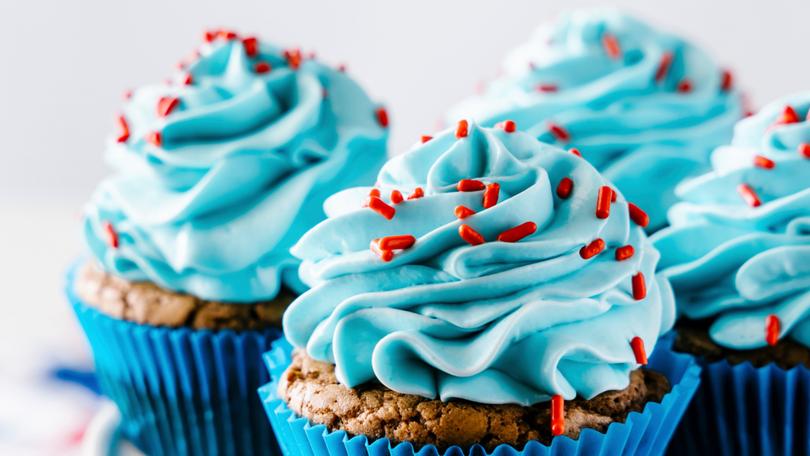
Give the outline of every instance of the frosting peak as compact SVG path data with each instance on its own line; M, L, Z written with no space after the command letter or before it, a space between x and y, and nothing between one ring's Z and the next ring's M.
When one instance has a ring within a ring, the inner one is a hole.
M659 335L671 328L674 312L669 286L654 276L658 256L641 229L631 221L628 204L620 194L606 193L610 213L602 219L594 214L600 189L610 187L594 168L576 155L542 143L527 134L466 124L455 132L447 131L391 160L380 171L376 187L351 189L333 195L327 202L329 218L305 234L291 251L302 259L301 276L313 288L298 298L284 315L284 330L291 342L315 358L335 363L338 380L351 387L376 379L393 390L444 399L461 398L486 403L537 403L555 394L590 397L607 390L625 388L631 370L637 367L630 341L639 336L651 352ZM616 248L632 245L635 252L618 262ZM557 189L565 177L575 183L568 193Z
M663 274L671 279L681 311L691 319L714 319L709 334L719 344L732 349L750 349L764 346L780 338L789 337L810 347L810 200L810 123L806 120L810 105L810 93L802 93L778 100L737 124L731 145L718 148L712 156L713 171L683 183L676 191L683 201L673 206L669 215L672 226L653 237L655 244L664 254L660 265Z
M710 150L730 139L734 122L741 117L740 95L733 86L730 74L721 70L704 52L678 37L657 30L637 19L613 10L583 10L573 12L539 28L531 40L511 53L506 60L503 73L487 85L482 93L467 100L451 110L449 119L470 115L486 126L509 118L541 141L579 148L586 159L605 175L629 199L648 209L651 218L650 229L660 228L665 222L666 209L676 200L672 190L682 178L708 170Z
M120 131L109 140L107 157L117 172L101 184L86 211L85 235L93 253L109 271L130 280L149 280L169 289L191 293L205 299L242 302L272 299L283 283L299 292L304 288L296 274L298 262L287 250L304 231L325 217L321 202L333 191L370 180L384 159L387 133L376 117L377 108L356 83L343 73L301 55L299 50L284 50L252 38L240 38L233 32L209 33L207 42L186 62L181 63L182 71L167 83L138 88L129 95L119 119ZM117 242L114 247L108 240L112 232Z

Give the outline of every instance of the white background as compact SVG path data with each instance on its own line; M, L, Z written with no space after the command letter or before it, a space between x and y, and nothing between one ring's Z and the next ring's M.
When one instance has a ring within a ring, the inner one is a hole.
M63 359L84 361L83 342L61 297L61 272L81 248L78 226L80 207L106 170L101 159L103 139L111 131L123 89L165 79L174 69L174 64L196 46L205 27L228 26L288 46L317 51L322 60L345 64L375 99L388 106L392 122L392 153L402 152L423 133L430 133L446 108L474 90L477 82L495 75L505 51L527 39L534 26L565 9L603 2L567 1L332 1L128 1L53 2L0 0L0 294L0 391L30 391L33 372L49 361ZM664 28L683 34L709 50L719 62L734 70L738 83L748 90L757 106L777 96L810 87L810 59L807 52L810 3L782 1L671 1L613 2ZM27 412L44 427L42 414L28 395L20 393L12 408L0 392L1 410L12 410L14 417L0 410L0 452L9 433L19 432ZM36 441L38 433L25 437Z

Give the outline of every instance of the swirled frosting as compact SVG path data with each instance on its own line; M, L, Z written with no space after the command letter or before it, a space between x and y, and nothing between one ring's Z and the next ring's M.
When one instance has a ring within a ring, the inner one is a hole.
M634 18L612 10L585 10L574 12L539 28L533 38L507 56L502 75L484 87L483 93L467 100L450 111L450 120L470 116L487 126L511 118L527 132L546 142L580 148L584 156L630 200L644 207L651 217L650 230L658 229L666 223L666 211L676 200L672 189L683 179L709 170L709 155L712 149L730 140L734 123L742 116L740 96L733 88L730 73L724 72L701 50L678 37L657 30Z
M676 191L683 201L672 207L669 216L672 226L656 234L653 241L664 257L659 265L661 272L671 280L681 313L692 319L714 319L710 327L710 337L720 345L734 349L748 349L766 346L769 332L776 338L789 337L810 348L810 123L806 119L810 103L810 93L802 93L774 102L757 114L738 123L731 146L719 147L712 156L713 171L683 183ZM778 323L770 329L768 319L774 315Z
M305 288L297 276L298 260L289 254L289 248L304 232L326 216L321 206L327 196L340 189L371 181L385 159L387 118L349 76L303 56L296 50L284 50L251 38L242 39L224 30L212 35L171 82L135 89L126 101L119 122L120 131L109 140L107 156L117 173L101 183L86 210L84 234L92 252L106 270L132 281L148 280L172 290L190 293L205 299L242 303L275 298L282 283L300 292Z
M674 307L668 282L657 279L654 273L659 256L640 227L630 220L628 204L619 194L606 219L595 216L597 193L608 182L586 161L523 133L470 125L466 136L445 132L386 163L378 176L377 191L396 213L389 219L361 204L370 192L368 188L346 190L327 200L329 218L305 234L291 251L302 260L302 278L313 287L295 301L284 315L284 330L290 341L314 358L335 363L338 380L349 387L376 380L393 390L429 397L466 399L483 403L537 404L553 395L592 397L601 392L626 387L630 371L638 366L630 341L639 336L651 352L660 334L672 327ZM373 240L397 235L413 235L413 246L393 251L393 257L383 261L385 244ZM580 250L601 238L607 247L601 253L585 260ZM503 232L528 223L535 226L508 241L497 240ZM640 271L646 279L646 297L634 295L633 281ZM482 235L484 242L473 246L462 237L463 225L470 231ZM630 244L636 250L631 257L618 262L614 250ZM573 183L569 193L555 190L566 177ZM462 179L474 179L465 191L458 191ZM395 191L412 197L396 204ZM501 187L497 196L490 192L496 182ZM483 191L478 182L489 185Z

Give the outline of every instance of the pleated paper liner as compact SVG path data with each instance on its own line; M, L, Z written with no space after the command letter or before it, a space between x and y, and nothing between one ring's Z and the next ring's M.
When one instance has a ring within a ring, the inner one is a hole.
M112 318L83 303L72 290L77 265L68 272L67 295L89 340L102 390L119 407L121 414L121 433L146 453L152 455L175 454L218 455L279 454L271 431L267 427L261 403L256 397L256 389L270 379L261 362L262 355L281 334L277 329L257 331L218 331L155 327Z
M733 365L724 360L711 363L700 357L696 360L703 366L702 385L686 413L685 417L670 446L669 454L752 455L810 455L810 369L801 365L787 370L772 364L757 368L749 362Z
M589 428L582 431L577 441L565 436L555 437L549 446L535 441L530 442L521 449L506 445L499 445L490 454L480 445L464 448L453 446L442 452L432 445L426 445L417 450L408 442L394 444L385 438L370 441L364 436L350 436L344 431L330 431L323 425L314 425L304 418L295 415L277 393L277 380L272 381L259 389L259 394L282 451L285 456L377 456L394 455L398 456L477 455L565 455L572 454L589 455L593 454L614 455L628 454L651 455L662 455L689 402L699 385L700 369L692 357L671 351L672 336L659 341L649 361L649 367L665 375L673 385L671 391L665 395L661 403L648 402L642 412L631 412L624 423L612 423L605 434ZM272 349L264 357L271 379L278 379L291 362L292 347L287 340L282 338L275 342Z

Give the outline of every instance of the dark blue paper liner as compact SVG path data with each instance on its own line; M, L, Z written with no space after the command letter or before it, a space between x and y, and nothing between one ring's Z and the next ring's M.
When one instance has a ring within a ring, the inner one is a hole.
M257 331L218 331L157 327L120 320L110 317L83 303L74 292L73 283L77 266L68 271L66 292L92 349L97 373L102 390L117 406L121 413L121 433L148 455L178 454L259 455L279 454L274 437L266 425L261 403L256 397L256 388L270 380L260 358L282 334L276 329Z
M489 453L478 444L466 449L456 446L451 447L442 452L432 445L427 445L416 451L410 443L405 442L394 445L386 438L370 441L364 436L350 436L344 431L330 431L323 425L313 425L306 419L295 415L277 393L278 384L275 380L259 389L259 394L282 451L285 456L382 456L386 455L405 456L419 455L476 456L491 454L495 456L593 454L614 455L629 454L648 455L659 455L663 453L676 427L699 384L700 368L691 356L676 353L671 350L672 336L659 341L649 361L649 367L665 375L673 386L660 403L649 402L640 413L631 411L625 423L612 423L605 434L592 429L583 430L576 441L566 436L555 437L549 446L535 441L530 442L521 449L502 444ZM292 346L283 338L275 342L271 351L265 354L264 359L272 379L279 378L291 361Z
M697 362L703 367L702 386L698 391L672 441L669 453L674 455L689 454L738 455L810 455L810 368L799 366L786 370L772 364L757 368L749 362L733 365L724 360L711 363L698 356Z

